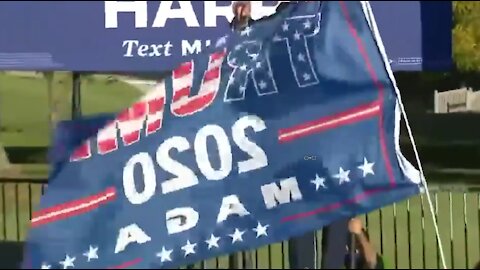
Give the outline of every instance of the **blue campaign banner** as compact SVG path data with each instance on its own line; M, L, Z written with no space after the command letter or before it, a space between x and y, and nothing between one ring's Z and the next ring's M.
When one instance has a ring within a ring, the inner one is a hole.
M53 70L111 72L146 72L170 70L193 54L197 54L214 40L230 32L228 23L232 18L231 1L32 1L0 1L0 70ZM371 2L394 70L418 70L427 69L446 70L451 67L451 2L438 2L432 5L427 2L414 1ZM274 13L278 1L253 1L253 19Z
M399 144L400 121L399 96L377 27L368 4L357 1L327 1L290 5L276 16L256 23L231 36L218 39L213 47L175 68L167 79L160 82L135 104L114 117L107 115L67 122L58 129L55 148L63 144L66 153L53 158L58 164L37 210L33 213L24 255L24 268L81 269L139 268L143 269L174 268L209 258L278 242L316 230L333 222L371 211L419 193L422 187L420 174L402 155ZM90 138L78 145L84 136Z

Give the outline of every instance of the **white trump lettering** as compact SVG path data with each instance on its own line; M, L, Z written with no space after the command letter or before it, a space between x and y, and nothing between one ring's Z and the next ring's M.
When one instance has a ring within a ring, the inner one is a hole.
M190 207L184 207L182 208L177 208L170 210L166 212L166 225L169 235L173 234L188 230L196 226L199 220L199 215L197 211Z
M168 19L183 19L188 27L200 27L199 23L192 5L190 1L176 1L180 7L179 9L172 9L173 1L161 1L155 18L152 27L164 27Z
M118 28L118 13L134 13L135 17L135 28L146 28L148 21L148 14L147 1L104 1L105 9L105 28Z
M143 244L149 241L151 241L151 238L136 224L134 223L132 224L120 229L116 244L114 253L116 254L125 250L125 249L130 243L134 243Z
M246 209L244 206L240 201L237 195L231 195L223 198L222 202L217 219L217 223L220 223L224 221L231 215L245 216L250 214Z
M262 195L267 209L271 209L275 207L279 204L283 204L290 203L292 199L293 201L297 201L302 199L302 195L298 186L298 183L295 177L291 177L280 181L280 187L278 187L276 183L272 183L264 185L261 188Z

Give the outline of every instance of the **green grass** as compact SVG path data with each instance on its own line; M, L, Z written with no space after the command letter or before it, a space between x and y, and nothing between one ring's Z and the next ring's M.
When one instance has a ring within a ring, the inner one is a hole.
M40 76L36 76L32 73L0 73L0 142L7 146L47 146L49 142L49 134L48 115L49 111L47 81ZM85 115L104 112L117 112L125 108L141 96L140 92L133 87L122 82L109 82L106 78L91 77L82 79L82 110ZM57 71L54 80L53 91L62 119L70 119L71 97L71 76Z

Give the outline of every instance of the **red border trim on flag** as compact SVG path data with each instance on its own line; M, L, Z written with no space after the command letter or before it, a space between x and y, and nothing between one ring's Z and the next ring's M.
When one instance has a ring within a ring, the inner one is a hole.
M33 213L31 221L31 227L37 227L49 223L68 218L73 216L80 215L98 208L103 204L105 204L116 199L116 191L114 187L109 187L104 191L100 193L87 197L40 210L40 211Z
M279 130L279 134L278 139L280 143L282 143L290 141L338 127L345 125L351 124L377 116L378 116L381 111L380 102L373 102L373 103L361 106L333 115L297 125L293 127Z

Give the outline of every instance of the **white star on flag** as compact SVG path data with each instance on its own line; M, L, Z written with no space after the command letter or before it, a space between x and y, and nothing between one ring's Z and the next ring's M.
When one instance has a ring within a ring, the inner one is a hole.
M219 248L218 242L220 239L220 237L217 237L213 234L212 233L210 239L205 241L208 245L208 248L209 250L213 247Z
M230 84L234 84L235 82L235 78L236 77L232 76L230 77L229 78L228 84L229 83Z
M98 247L89 246L89 250L86 252L82 254L87 257L87 261L90 262L90 260L94 259L98 259Z
M295 31L294 36L295 41L296 40L300 40L301 36L299 32L297 31Z
M282 40L282 38L277 34L275 34L273 38L274 39L272 40L277 42Z
M219 47L225 45L227 41L227 36L223 36L219 38L216 42L216 47Z
M190 241L188 240L186 245L182 246L181 249L184 250L185 254L184 255L185 257L189 255L190 254L195 254L195 252L194 248L195 248L197 244L195 242L194 244L190 243Z
M345 171L341 166L339 169L339 173L333 176L335 178L339 179L339 184L341 184L345 182L350 182L349 176L350 170Z
M263 81L258 82L260 83L258 84L261 89L265 89L267 87L267 83L266 82L262 80Z
M44 263L41 265L41 269L51 269L51 265Z
M243 237L242 239L244 233L246 232L244 231L240 231L237 227L232 235L231 233L229 236L232 237L232 244L238 241L242 242L243 241Z
M264 226L259 222L258 221L257 227L252 230L255 231L257 235L256 234L256 238L258 238L263 235L265 236L269 236L267 234L267 229L269 226L268 224Z
M250 57L252 61L256 61L258 59L259 55L260 54L250 54L249 57Z
M363 177L365 177L369 174L370 174L374 175L373 166L376 163L369 163L367 159L364 156L364 161L363 165L359 166L358 165L358 169L362 170L363 174Z
M310 181L313 185L314 183L316 187L316 191L318 191L319 187L322 186L324 188L326 188L325 183L325 178L322 178L317 175L319 174L316 174L316 178L315 179Z
M311 79L311 75L307 73L304 73L303 76L304 80L306 81Z
M253 29L249 26L248 25L245 29L240 32L241 36L249 36L252 30Z
M243 64L245 65L240 66L240 69L244 71L248 70L247 69L247 65Z
M173 251L173 249L168 250L167 251L163 245L162 249L163 250L155 255L158 257L160 257L160 259L162 263L166 261L171 261L171 254Z
M235 46L234 49L238 51L238 50L242 49L242 44L239 44Z
M282 26L283 31L288 31L289 27L289 24L285 21L283 25Z
M300 53L297 55L297 59L302 62L305 62L306 61L305 56L304 54Z
M306 20L303 24L305 29L310 29L311 27L312 26L310 21L308 20Z
M261 62L257 62L256 64L256 68L261 68L262 67L262 63Z
M69 257L69 255L67 254L64 261L60 261L59 263L63 266L63 269L67 269L69 267L74 267L74 262L76 258L77 257Z

